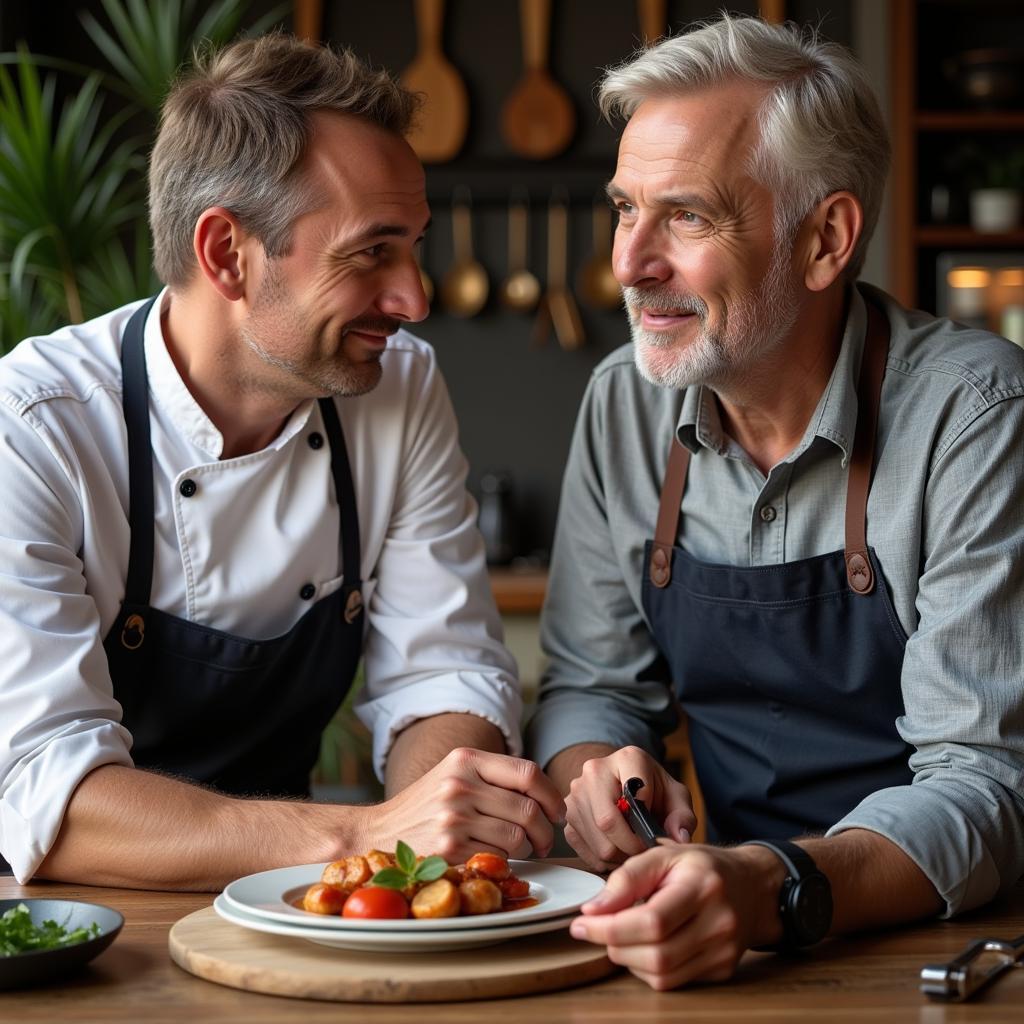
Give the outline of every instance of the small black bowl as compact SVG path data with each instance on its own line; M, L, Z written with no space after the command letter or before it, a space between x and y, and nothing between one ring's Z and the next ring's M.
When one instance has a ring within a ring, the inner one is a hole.
M0 915L19 904L25 904L29 909L33 923L39 925L49 919L71 931L97 923L100 929L99 935L86 941L58 949L35 951L0 957L0 990L32 986L60 981L66 976L86 964L109 946L118 935L124 923L124 918L119 912L108 907L91 903L57 899L15 899L0 900Z

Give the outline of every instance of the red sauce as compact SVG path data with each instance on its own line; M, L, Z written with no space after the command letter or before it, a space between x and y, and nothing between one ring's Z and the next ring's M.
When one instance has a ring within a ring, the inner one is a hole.
M538 905L539 901L534 898L530 897L528 898L513 900L504 900L499 912L505 912L524 909Z

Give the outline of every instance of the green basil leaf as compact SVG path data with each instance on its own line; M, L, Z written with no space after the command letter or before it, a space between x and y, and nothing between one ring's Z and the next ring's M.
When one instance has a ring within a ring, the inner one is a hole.
M410 875L415 871L416 865L416 856L410 847L405 842L398 840L396 847L395 855L398 867L403 871Z
M418 882L430 882L439 878L444 874L448 867L447 863L441 856L431 856L424 859L417 867L414 874L414 880Z
M370 885L377 886L391 889L402 890L409 884L410 879L407 873L397 868L385 868L375 873L370 880Z

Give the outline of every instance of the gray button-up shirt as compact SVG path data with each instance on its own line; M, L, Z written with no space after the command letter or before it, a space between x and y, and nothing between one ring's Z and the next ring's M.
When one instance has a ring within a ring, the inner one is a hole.
M870 290L888 314L891 339L879 414L875 469L867 511L867 532L907 637L901 682L905 712L894 724L912 748L913 783L873 793L832 827L829 835L854 827L877 831L901 847L933 882L951 914L985 902L1024 873L1024 428L1024 352L1000 338L905 309L883 293ZM631 345L619 349L596 368L584 399L567 465L541 641L550 661L527 737L530 754L544 766L559 751L578 742L636 745L660 755L662 737L676 725L668 679L640 603L644 542L652 537L672 432L693 452L683 504L681 546L700 560L738 566L776 565L842 549L847 471L857 418L856 382L867 323L863 297L853 289L843 341L833 373L799 445L765 477L721 427L716 400L706 387L676 391L647 384L634 369Z

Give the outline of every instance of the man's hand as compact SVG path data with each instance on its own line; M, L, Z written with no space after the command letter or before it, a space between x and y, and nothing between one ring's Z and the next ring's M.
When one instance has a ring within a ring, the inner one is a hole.
M607 756L584 761L580 775L572 781L566 804L566 840L592 869L603 871L646 849L643 842L633 833L617 806L624 782L633 777L643 778L646 786L638 794L659 821L670 838L687 843L696 824L688 789L674 779L647 753L636 747L625 747Z
M457 748L421 777L375 809L369 835L373 844L390 850L400 838L422 855L439 854L451 863L464 860L474 852L489 851L508 857L522 857L531 853L544 857L550 850L554 837L551 823L564 821L565 806L555 787L535 763L523 759L467 748Z
M729 849L707 846L682 846L662 840L663 845L632 858L610 875L603 892L582 907L583 916L573 921L570 930L575 938L606 945L609 959L624 966L654 989L667 990L696 980L723 981L731 977L742 954L749 946L777 940L782 933L772 895L778 892L785 871L776 857L774 866L755 846Z

